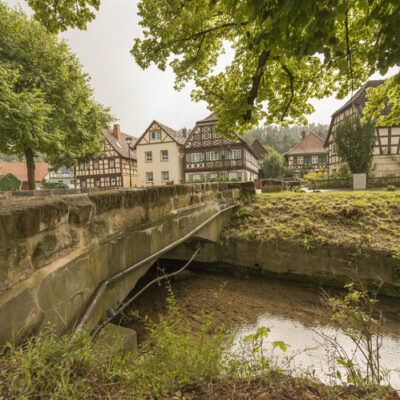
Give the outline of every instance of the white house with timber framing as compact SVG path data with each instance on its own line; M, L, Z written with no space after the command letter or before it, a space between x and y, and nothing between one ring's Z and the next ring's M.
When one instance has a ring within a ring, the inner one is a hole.
M185 139L180 133L159 122L154 120L137 141L134 148L136 150L138 167L138 180L139 186L143 186L160 185L169 183L177 184L183 182L183 168L182 155L180 151Z
M395 175L400 176L400 126L376 126L376 142L373 159L372 166L375 176L379 177L391 175ZM334 139L336 127L338 126L345 116L350 116L357 113L362 114L363 109L368 100L367 97L367 89L377 87L384 83L384 80L371 80L365 84L340 108L332 115L331 121L324 147L328 149L328 166L329 174L337 172L341 162L336 151ZM387 104L380 114L385 115L390 113L391 107Z

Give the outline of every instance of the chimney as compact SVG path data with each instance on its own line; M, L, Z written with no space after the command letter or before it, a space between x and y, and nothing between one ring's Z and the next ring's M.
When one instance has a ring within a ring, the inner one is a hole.
M306 135L306 132L304 130L301 132L301 136L303 140L304 139Z
M188 129L184 128L182 130L182 135L185 139L187 136L187 130Z
M114 124L113 128L113 132L112 133L115 138L119 141L121 142L121 138L120 125L118 124Z

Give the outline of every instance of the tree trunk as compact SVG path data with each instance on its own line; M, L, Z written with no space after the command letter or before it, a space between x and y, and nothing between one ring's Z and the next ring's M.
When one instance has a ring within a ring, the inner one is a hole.
M28 184L29 190L35 190L35 165L33 152L30 148L26 148L24 152L25 152L26 164L27 168L28 180Z

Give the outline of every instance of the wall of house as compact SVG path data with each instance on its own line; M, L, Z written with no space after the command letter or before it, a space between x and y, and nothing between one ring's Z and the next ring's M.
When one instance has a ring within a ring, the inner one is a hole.
M122 173L122 187L128 188L129 187L137 187L138 185L138 173L137 162L134 160L122 159L121 157Z
M372 163L373 172L376 177L383 177L389 175L393 175L400 176L400 127L378 127L376 134L376 144L374 150L374 155ZM355 110L349 109L335 117L332 128L331 140L328 147L329 151L329 175L337 172L340 167L341 163L336 151L334 144L334 133L338 124L343 120L344 116L353 115Z
M136 148L137 152L138 174L138 186L160 185L166 183L166 181L162 181L162 171L168 171L169 178L167 182L173 182L176 184L183 182L183 163L182 156L179 151L180 146L163 131L161 131L161 138L158 140L151 140L150 135L151 131L148 131ZM168 161L162 161L161 159L161 150L168 150ZM153 183L146 182L146 172L153 172ZM146 162L146 152L152 152L152 162Z
M243 169L239 169L241 170L217 171L218 170L209 171L185 172L185 182L191 183L192 182L207 182L215 180L236 181L241 181L245 182L252 181L257 178L257 174Z

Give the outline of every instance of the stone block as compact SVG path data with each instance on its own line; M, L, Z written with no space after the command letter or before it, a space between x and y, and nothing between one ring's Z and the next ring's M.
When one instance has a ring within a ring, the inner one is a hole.
M135 330L123 327L110 323L106 325L98 335L95 342L97 347L105 354L108 354L118 352L137 352L137 334Z
M353 174L353 190L366 190L367 184L367 175L364 173L360 173L358 174Z

